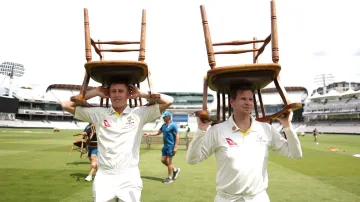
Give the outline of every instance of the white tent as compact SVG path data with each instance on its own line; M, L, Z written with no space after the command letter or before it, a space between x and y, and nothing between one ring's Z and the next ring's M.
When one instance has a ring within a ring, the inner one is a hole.
M355 91L353 89L349 88L350 89L345 92L341 94L341 97L345 97L344 98L353 96L354 94L355 96Z
M354 94L356 97L360 97L360 90L358 90L354 92Z
M329 99L331 99L338 98L342 95L334 89L331 89L328 93L322 96L323 97Z
M317 91L308 99L313 100L319 99L323 98L323 95L320 95Z

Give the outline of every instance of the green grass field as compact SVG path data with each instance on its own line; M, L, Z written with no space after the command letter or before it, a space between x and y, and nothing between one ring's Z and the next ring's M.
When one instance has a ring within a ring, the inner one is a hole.
M79 158L79 152L74 152L70 156L70 150L73 139L72 134L79 131L63 131L56 133L49 130L7 129L0 127L0 201L10 202L15 201L67 201L71 202L82 201L92 201L91 182L83 181L89 170L89 162L86 156ZM352 135L319 135L319 145L312 144L312 136L299 137L303 148L303 159L297 160L288 159L271 152L269 163L269 184L268 193L272 202L282 201L301 202L305 201L314 202L353 202L360 201L360 158L356 158L351 155L360 153L360 136ZM215 188L215 161L214 156L198 165L187 165L185 158L185 147L180 148L174 160L175 165L182 168L178 178L173 184L162 184L161 180L167 175L167 170L160 162L161 149L162 145L153 145L151 150L142 149L140 155L140 168L144 186L142 194L142 202L151 202L170 201L206 202L213 201L216 193ZM327 151L328 146L334 146L343 151L339 152Z

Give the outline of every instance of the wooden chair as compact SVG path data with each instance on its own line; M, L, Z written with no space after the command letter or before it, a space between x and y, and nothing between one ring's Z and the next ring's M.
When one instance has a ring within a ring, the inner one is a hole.
M94 134L96 137L96 133L95 126L93 125L89 126L91 127L91 132L90 137L86 136L86 140L87 148L97 148L97 140L93 140Z
M73 153L71 152L75 150L80 152L80 158L82 158L82 155L87 153L86 144L86 139L85 139L83 134L82 133L78 133L80 134L76 134L72 136L75 137L75 141L73 142L72 147L70 153L71 154ZM81 139L78 138L78 136L81 136Z
M229 92L230 86L239 83L250 83L257 93L259 100L262 113L262 116L259 116L255 94L254 95L254 105L256 116L256 120L270 123L275 119L287 113L290 113L290 110L296 110L302 107L301 103L291 103L288 98L286 90L281 84L279 74L281 67L279 63L279 50L278 45L277 22L275 4L275 0L271 0L271 34L264 40L257 40L254 36L253 40L245 41L235 41L220 43L212 43L207 17L205 8L202 4L200 7L204 34L208 58L210 69L204 79L203 111L195 112L197 116L204 121L211 121L207 109L207 91L208 87L217 93L217 108L216 119L212 122L217 123L226 120L226 102L225 95L228 94L228 114L231 115L230 99ZM272 82L274 82L276 88L282 99L284 106L279 112L271 115L266 115L260 90ZM246 53L249 52L253 52L253 64L237 64L229 66L216 67L215 54L237 54ZM213 46L234 45L244 45L246 44L253 44L253 49L218 51L214 52ZM259 64L257 60L264 50L266 46L271 42L272 52L272 59L273 63L265 63ZM257 49L257 43L263 43L261 47ZM222 114L220 114L220 104L222 104Z
M109 83L113 80L125 80L134 85L140 88L140 83L147 79L150 90L151 98L148 104L152 104L159 98L159 94L151 94L151 83L150 72L146 63L145 62L146 29L146 10L142 10L141 34L140 41L96 41L91 38L88 11L87 7L84 11L85 45L85 53L87 62L84 64L86 70L82 85L80 89L80 95L71 97L71 101L75 102L76 105L89 106L84 99L85 94L88 88L89 80L91 78L95 81L101 83L104 87L108 87ZM139 51L139 55L138 60L104 60L103 52L132 52L135 51ZM139 49L105 49L101 47L102 44L113 45L118 45L139 44ZM100 58L100 61L93 61L92 58L92 47ZM139 105L142 106L142 101L140 98L134 100L134 105L137 106L139 101ZM106 108L109 104L109 98L106 98ZM102 98L99 105L103 106L103 100ZM132 100L129 100L130 107L132 107Z

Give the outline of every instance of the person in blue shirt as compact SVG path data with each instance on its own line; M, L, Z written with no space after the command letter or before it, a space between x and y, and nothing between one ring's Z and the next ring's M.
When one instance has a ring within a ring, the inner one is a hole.
M162 134L163 134L163 141L164 145L162 149L162 157L161 161L168 169L168 177L161 182L166 183L172 183L177 177L180 171L180 168L176 168L172 162L172 160L174 156L177 151L177 147L179 142L178 127L171 119L172 116L170 112L166 111L165 111L162 116L164 121L164 123L159 130L152 133L145 133L144 136L156 136Z

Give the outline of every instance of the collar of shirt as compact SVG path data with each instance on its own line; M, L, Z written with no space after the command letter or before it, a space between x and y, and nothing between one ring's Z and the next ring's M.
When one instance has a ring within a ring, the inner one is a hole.
M129 114L131 111L131 109L128 105L123 111L121 114ZM117 118L120 114L119 113L115 111L113 107L110 108L110 114L109 112L110 115L115 114Z
M233 117L233 113L229 118L228 121L229 119L229 126L231 129L233 133L238 132L238 131L242 133L243 137L244 136L250 133L251 132L259 131L258 130L259 125L255 119L251 116L251 124L250 128L246 131L245 131L238 127L234 121Z

